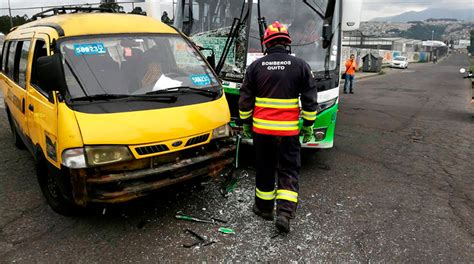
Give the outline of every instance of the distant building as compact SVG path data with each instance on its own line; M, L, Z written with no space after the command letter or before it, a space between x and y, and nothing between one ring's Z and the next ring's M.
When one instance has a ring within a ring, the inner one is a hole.
M470 46L470 40L468 39L464 39L466 40L461 40L455 41L455 42L453 46L454 49L468 49L466 48Z
M433 40L429 40L427 41L423 41L422 45L425 47L447 47L447 46L444 42L440 41Z

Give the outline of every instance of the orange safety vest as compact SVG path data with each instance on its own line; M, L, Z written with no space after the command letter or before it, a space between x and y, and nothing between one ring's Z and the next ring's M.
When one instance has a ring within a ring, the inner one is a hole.
M348 60L347 60L345 64L346 70L346 74L351 75L355 75L355 70L357 67L357 65L355 61L356 60L352 61L350 59Z

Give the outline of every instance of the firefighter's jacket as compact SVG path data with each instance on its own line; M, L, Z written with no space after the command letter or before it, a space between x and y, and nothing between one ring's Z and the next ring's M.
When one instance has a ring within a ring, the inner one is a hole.
M317 99L317 90L315 81L309 65L304 61L289 54L287 50L281 46L275 46L267 50L268 54L252 63L247 69L244 81L240 90L239 107L240 117L244 122L251 123L253 116L253 132L260 134L279 136L292 136L300 134L298 125L300 114L304 121L304 126L309 126L313 124L316 119ZM301 100L301 108L300 110L299 99Z

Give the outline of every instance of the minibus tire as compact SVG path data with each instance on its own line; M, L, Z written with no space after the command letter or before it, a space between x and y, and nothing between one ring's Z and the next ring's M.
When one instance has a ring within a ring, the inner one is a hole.
M82 214L84 210L84 208L77 205L65 197L65 196L60 189L58 184L56 180L50 171L48 167L48 162L41 153L37 160L36 169L37 177L42 193L46 200L49 206L56 212L64 216L78 216Z
M8 120L12 135L12 140L14 143L15 147L16 147L19 149L25 149L25 145L20 136L14 123L9 110L7 108L7 114Z

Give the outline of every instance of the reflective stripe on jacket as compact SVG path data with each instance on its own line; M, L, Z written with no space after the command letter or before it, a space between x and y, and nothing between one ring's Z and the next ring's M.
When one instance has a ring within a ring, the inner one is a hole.
M299 133L298 123L299 121L299 111L298 98L286 99L262 98L256 96L253 123L255 133L265 134L285 136L296 135Z

